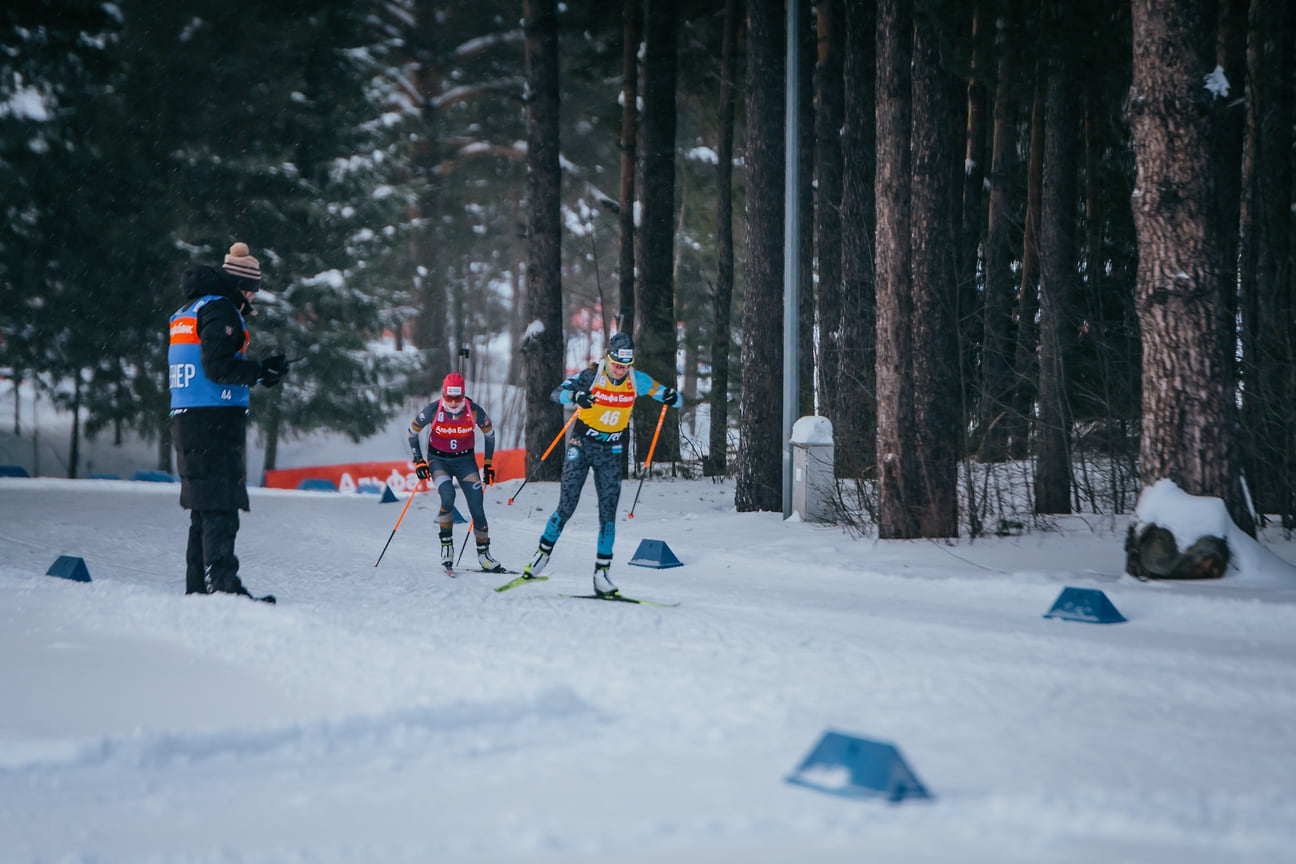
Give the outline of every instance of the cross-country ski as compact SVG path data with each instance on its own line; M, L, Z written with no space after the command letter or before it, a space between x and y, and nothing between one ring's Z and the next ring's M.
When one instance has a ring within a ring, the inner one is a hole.
M613 602L619 602L665 608L679 607L679 602L662 602L637 598L616 593L614 594L560 594L559 596L575 599L592 599Z

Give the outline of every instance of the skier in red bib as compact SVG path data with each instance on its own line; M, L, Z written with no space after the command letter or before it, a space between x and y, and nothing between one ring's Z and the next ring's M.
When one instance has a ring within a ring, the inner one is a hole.
M441 398L427 405L414 419L409 428L409 446L417 477L431 482L440 495L438 518L442 565L448 570L453 566L454 551L453 528L455 494L454 481L458 481L470 512L480 568L487 572L504 572L504 567L490 555L489 528L483 505L482 481L475 458L475 430L480 428L484 442L484 461L482 473L487 484L493 484L495 476L492 462L495 445L495 435L490 417L483 408L465 395L465 381L461 374L452 371L443 381ZM420 446L420 435L424 428L428 429L428 459L424 459Z

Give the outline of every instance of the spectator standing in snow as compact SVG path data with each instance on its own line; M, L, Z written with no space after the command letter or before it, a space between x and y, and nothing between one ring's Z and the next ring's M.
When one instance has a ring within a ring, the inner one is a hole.
M600 524L593 580L594 592L601 596L615 595L619 590L610 578L615 532L615 519L622 482L621 456L625 434L636 397L643 395L677 408L683 404L682 394L632 367L634 360L633 339L627 333L616 333L609 341L607 355L597 367L588 368L559 385L550 396L555 402L578 407L562 471L558 506L547 522L534 559L524 567L524 577L536 578L545 567L555 544L576 507L588 472L593 469L598 502Z
M482 481L475 458L475 429L481 429L484 442L483 473L486 484L493 484L495 475L492 463L495 444L495 435L490 417L483 408L465 395L465 380L459 372L453 372L444 377L441 398L431 403L416 415L409 428L408 444L418 479L432 482L440 497L438 520L442 566L449 570L453 567L454 552L453 525L455 493L453 481L458 480L471 515L479 565L484 572L504 572L503 566L491 556L488 524L483 505ZM420 433L428 427L428 459L424 459L420 446Z
M287 359L280 353L258 362L246 358L249 341L245 318L255 314L250 301L260 286L260 266L245 243L235 242L220 268L196 265L183 272L181 286L186 301L170 319L169 374L171 431L181 483L180 504L191 512L186 557L186 594L223 592L252 597L239 578L235 542L239 526L238 510L250 510L246 481L246 422L252 385L275 386L287 372ZM256 599L274 603L273 594Z

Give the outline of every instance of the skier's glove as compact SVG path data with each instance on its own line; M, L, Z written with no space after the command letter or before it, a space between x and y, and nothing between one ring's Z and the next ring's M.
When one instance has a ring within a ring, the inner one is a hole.
M680 407L683 403L682 395L672 387L665 386L661 394L663 403L676 407Z
M260 372L258 380L263 386L272 387L278 384L288 372L288 366L285 355L277 354L264 359L260 364Z
M572 402L583 408L591 408L594 404L594 400L591 394L586 391L576 391L572 397Z
M415 471L418 479L426 481L430 479L430 470L428 464L424 459L420 458L415 463Z
M495 471L490 460L484 460L483 473L483 479L488 486L493 484L495 480Z

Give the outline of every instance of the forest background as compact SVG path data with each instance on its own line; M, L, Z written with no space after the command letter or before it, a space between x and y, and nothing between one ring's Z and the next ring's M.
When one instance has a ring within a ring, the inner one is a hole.
M361 440L430 392L468 347L473 364L507 336L507 381L525 392L525 438L532 476L553 480L559 464L539 458L564 420L548 397L573 351L591 356L616 328L636 335L640 369L676 385L710 419L708 440L682 440L674 412L663 428L654 465L733 477L738 510L782 508L783 292L788 271L800 283L799 416L818 412L833 421L841 517L890 537L974 535L1011 526L991 477L1006 460L1028 466L1031 512L1129 511L1141 487L1167 476L1192 494L1218 496L1244 531L1270 515L1296 526L1296 306L1293 302L1292 139L1296 11L1287 0L1043 0L804 0L786 9L782 0L637 0L559 5L552 0L262 2L19 0L0 10L0 365L15 387L31 383L73 415L67 474L78 477L80 436L135 434L157 442L158 468L170 471L165 329L185 266L217 262L235 239L249 242L265 273L251 353L303 357L283 387L255 392L252 412L272 470L278 441L324 428ZM784 268L785 168L799 176L794 259ZM636 416L634 461L642 462L658 416ZM786 117L794 117L800 148L788 160Z

